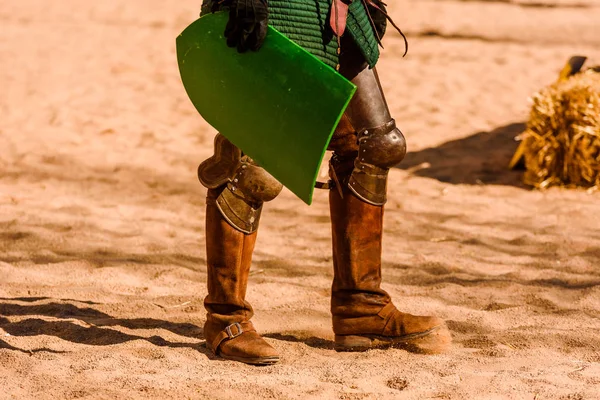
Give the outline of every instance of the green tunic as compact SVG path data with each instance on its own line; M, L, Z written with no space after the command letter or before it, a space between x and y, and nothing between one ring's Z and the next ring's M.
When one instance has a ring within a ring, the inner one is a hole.
M339 57L337 53L337 40L329 26L329 12L331 5L331 0L268 0L269 10L269 24L295 42L327 64L335 68L339 62ZM379 57L379 49L374 30L371 25L366 11L361 1L353 1L349 8L345 35L350 35L358 46L370 67L374 67ZM202 8L202 14L210 12L210 6L213 0L204 0Z

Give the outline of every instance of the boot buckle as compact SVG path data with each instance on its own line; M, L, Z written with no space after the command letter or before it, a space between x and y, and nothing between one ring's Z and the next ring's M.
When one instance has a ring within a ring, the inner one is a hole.
M241 325L237 322L230 325L225 328L225 332L227 333L229 339L232 339L239 336L244 332ZM232 327L236 327L236 331L235 333L232 331Z

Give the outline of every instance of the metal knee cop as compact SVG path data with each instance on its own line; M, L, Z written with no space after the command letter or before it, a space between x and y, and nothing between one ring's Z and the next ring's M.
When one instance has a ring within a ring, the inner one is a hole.
M392 119L385 124L376 128L366 129L358 133L359 152L354 164L354 168L349 179L348 186L357 196L368 203L375 205L382 205L386 203L387 181L389 169L401 162L406 153L406 145L405 138Z
M198 177L203 186L213 190L224 186L217 200L217 206L222 215L232 226L240 231L248 234L252 233L258 229L263 203L274 199L281 191L283 186L265 170L259 166L249 157L242 154L241 150L234 145L223 136L218 134L215 139L213 156L199 165L198 172Z

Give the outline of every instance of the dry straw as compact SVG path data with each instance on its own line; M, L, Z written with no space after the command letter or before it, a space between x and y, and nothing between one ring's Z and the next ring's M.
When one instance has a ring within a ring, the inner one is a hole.
M523 156L525 167L524 182L537 188L546 188L552 186L579 187L593 187L600 186L600 72L594 67L585 71L561 77L559 81L543 89L532 97L533 104L525 132L520 136L522 142L513 159L513 165Z

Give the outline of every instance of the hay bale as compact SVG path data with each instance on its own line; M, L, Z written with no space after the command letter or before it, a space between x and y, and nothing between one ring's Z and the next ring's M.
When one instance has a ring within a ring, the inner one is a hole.
M518 151L523 156L525 167L524 182L537 188L546 188L552 186L579 187L588 187L600 186L600 74L595 67L560 80L536 93L533 97L533 103L526 131L521 135L522 143Z

